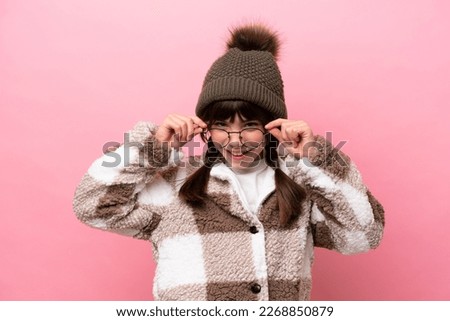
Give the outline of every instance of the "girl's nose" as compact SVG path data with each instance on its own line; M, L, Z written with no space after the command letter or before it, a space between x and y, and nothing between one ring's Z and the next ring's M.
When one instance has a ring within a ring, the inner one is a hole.
M241 144L240 137L240 133L238 132L231 132L233 133L229 133L229 145L234 146L240 146Z

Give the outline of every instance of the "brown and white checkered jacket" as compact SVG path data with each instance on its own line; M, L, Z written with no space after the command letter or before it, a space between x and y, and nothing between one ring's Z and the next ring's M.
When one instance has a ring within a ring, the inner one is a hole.
M384 212L382 207L363 184L360 174L350 159L320 136L316 137L319 153L311 162L287 158L282 162L284 171L307 191L307 197L303 204L303 214L287 227L279 227L276 195L273 191L265 198L256 216L246 210L230 176L231 171L223 164L213 168L207 189L208 200L203 208L194 209L179 199L178 190L186 177L200 166L198 159L189 158L185 160L175 159L176 153L163 148L152 136L157 126L140 121L130 133L131 146L122 146L113 153L104 155L93 163L77 188L74 200L74 210L81 221L93 227L116 232L152 242L154 258L157 264L154 286L154 298L160 300L309 300L311 285L311 270L314 246L324 247L346 254L360 253L377 247L381 239L384 225Z

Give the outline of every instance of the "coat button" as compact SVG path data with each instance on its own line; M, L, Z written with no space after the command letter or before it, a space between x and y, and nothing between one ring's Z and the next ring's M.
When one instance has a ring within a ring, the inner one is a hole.
M251 291L256 294L261 292L261 286L259 284L255 283L251 285Z
M253 235L254 234L258 233L258 228L256 226L252 226L250 227L250 231Z

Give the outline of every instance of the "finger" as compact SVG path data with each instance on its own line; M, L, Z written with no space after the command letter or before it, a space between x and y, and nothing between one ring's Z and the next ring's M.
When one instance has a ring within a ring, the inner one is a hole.
M180 139L181 143L185 143L189 141L196 135L204 131L203 127L204 128L207 128L207 125L199 118L195 116L186 117L181 115L177 115L177 119L179 120L181 125L183 129L183 133Z
M300 140L298 130L298 128L294 126L293 126L286 129L286 133L290 142L292 142L293 146L293 147L297 147Z
M194 123L195 124L202 128L207 128L207 124L202 120L200 118L196 116L192 116L191 118Z
M157 132L156 135L161 142L167 141L171 141L173 135L175 131L174 129L175 125L173 121L174 115L172 114L168 114L162 123L159 127Z
M196 125L191 117L186 117L187 132L186 141L186 142L191 140L195 135L195 129L198 128L198 125Z
M279 118L277 119L272 121L265 125L265 127L267 130L271 130L271 129L276 127L280 127L283 123L288 121L287 119Z
M185 134L185 136L183 138L186 142L193 138L194 131L194 123L191 117L186 117L182 116L181 118L184 123L184 127L186 131Z
M182 136L182 128L181 123L178 118L178 115L170 115L165 122L165 127L171 132L169 140L173 141L180 141Z
M282 132L281 130L277 128L274 128L269 131L279 142L280 146L284 147L286 151L289 151L292 146L293 148L293 144L290 141L283 138Z
M283 122L280 127L279 132L280 137L277 139L281 142L280 143L286 147L295 147L297 146L295 133L294 135L292 132L292 126L291 122Z
M172 136L172 138L171 147L177 150L181 147L182 144L180 142L180 138L179 140L180 135L176 133Z
M173 118L174 128L175 134L179 135L178 136L178 140L181 141L179 142L186 141L188 128L187 129L187 124L185 120L183 119L178 115L177 116Z
M287 132L287 128L289 128L285 125L287 124L282 124L281 127L281 132L283 139L283 141L288 142L290 141L290 138Z
M265 128L270 131L271 130L278 127L280 131L281 136L279 139L280 142L287 142L289 141L289 137L286 132L286 129L290 122L289 120L281 118L279 118L265 125Z
M298 137L300 130L301 129L297 126L293 125L286 128L286 133L289 139L292 140L298 141Z
M200 127L198 127L194 129L194 134L193 134L194 136L203 132L204 132L204 129Z
M279 142L283 142L285 140L282 137L282 135L280 129L276 128L272 128L274 129L269 130L269 133L275 137Z
M274 128L269 131L280 143L287 144L291 143L290 142L290 140L288 136L285 131L285 129Z

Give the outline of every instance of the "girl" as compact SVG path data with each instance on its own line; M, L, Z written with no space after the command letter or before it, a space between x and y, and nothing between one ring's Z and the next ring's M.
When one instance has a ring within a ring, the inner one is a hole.
M125 144L112 152L122 160L128 151L131 155L129 164L123 161L116 167L104 166L111 153L104 155L92 164L77 189L74 200L74 209L79 219L90 226L152 241L154 258L157 264L154 282L154 297L158 300L308 300L311 292L311 270L314 246L324 247L346 254L360 253L377 247L381 239L384 225L384 210L363 184L360 174L351 160L322 137L314 134L306 122L287 119L282 80L276 61L279 44L277 35L264 26L250 25L233 30L226 53L214 62L206 76L194 116L171 114L158 126L144 122L139 122L130 133L131 144ZM203 157L185 157L178 149L195 136L200 134L206 143Z

